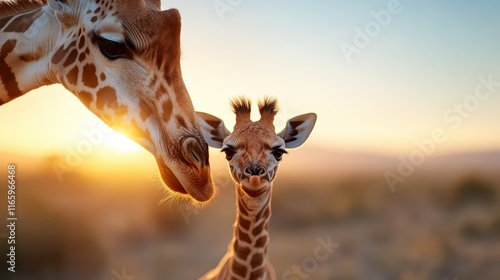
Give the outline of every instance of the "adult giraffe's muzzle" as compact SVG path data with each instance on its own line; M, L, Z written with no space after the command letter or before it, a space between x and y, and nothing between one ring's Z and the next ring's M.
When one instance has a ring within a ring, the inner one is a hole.
M167 186L173 191L178 193L190 195L192 198L200 202L206 202L214 195L214 189L210 173L210 169L208 159L208 147L205 142L194 137L184 138L179 146L179 151L175 157L167 157L171 159L166 164L162 157L158 157L157 161L162 179ZM167 151L171 152L172 150Z

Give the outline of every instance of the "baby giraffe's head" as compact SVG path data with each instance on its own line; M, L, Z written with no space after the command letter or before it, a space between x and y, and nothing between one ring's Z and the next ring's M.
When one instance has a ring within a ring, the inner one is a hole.
M288 120L285 128L280 132L276 134L273 122L278 109L276 98L266 98L258 104L261 117L258 121L254 122L250 119L251 103L248 99L241 98L232 101L231 105L236 116L236 123L232 133L226 128L222 120L214 116L202 112L197 113L204 137L211 147L220 148L225 152L230 168L232 176L246 196L256 199L269 192L272 183L276 175L278 165L287 148L295 148L303 144L310 134L316 121L316 114L312 113L301 115Z

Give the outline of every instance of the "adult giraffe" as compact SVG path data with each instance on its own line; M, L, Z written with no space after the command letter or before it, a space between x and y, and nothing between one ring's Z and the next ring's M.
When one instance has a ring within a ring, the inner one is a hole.
M201 133L193 106L183 81L180 66L180 39L181 19L177 9L160 11L160 0L26 0L10 1L0 0L0 106L40 86L60 83L77 97L91 111L113 128L125 128L131 138L152 153L155 157L164 183L175 192L189 195L201 203L208 200L214 195L208 159L208 147Z

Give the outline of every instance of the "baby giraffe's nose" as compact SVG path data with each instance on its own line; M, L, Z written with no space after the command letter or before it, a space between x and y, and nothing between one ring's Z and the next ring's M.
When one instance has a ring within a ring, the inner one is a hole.
M257 164L249 164L251 165L247 165L244 170L244 173L247 177L256 176L262 177L263 176L266 174L266 170L263 165Z

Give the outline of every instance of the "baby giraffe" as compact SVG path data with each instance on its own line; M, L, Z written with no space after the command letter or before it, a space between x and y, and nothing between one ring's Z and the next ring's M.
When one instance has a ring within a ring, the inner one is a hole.
M268 226L271 214L271 208L270 204L273 181L276 175L278 164L287 148L295 148L303 144L308 137L314 126L316 119L316 114L312 113L298 116L288 120L285 128L280 133L276 134L273 122L278 109L276 99L266 98L258 104L261 117L259 121L254 122L250 119L251 105L249 99L241 98L232 101L232 107L236 117L234 131L230 133L221 119L205 113L197 113L204 136L210 146L222 149L228 161L232 177L235 182L237 199L237 214L233 237L226 254L222 259L217 267L206 274L199 280L211 280L216 279L227 280L231 279L246 280L262 280L277 279L274 270L267 258L267 249L269 242Z

